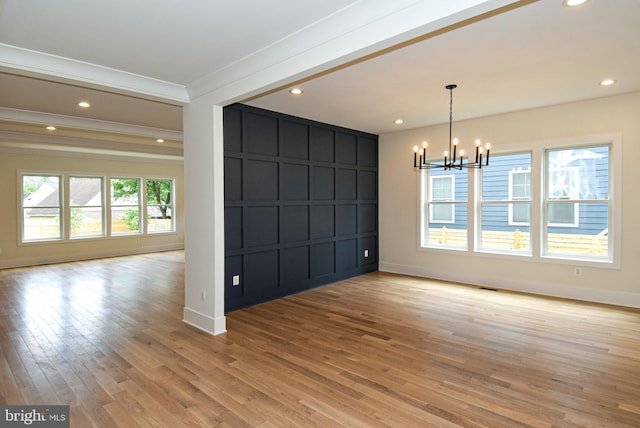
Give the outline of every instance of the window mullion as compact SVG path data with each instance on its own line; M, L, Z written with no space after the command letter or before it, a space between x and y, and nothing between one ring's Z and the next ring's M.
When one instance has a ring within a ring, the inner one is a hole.
M61 224L62 230L62 234L64 241L69 240L71 236L71 232L70 195L70 175L62 175L62 182L61 191L62 195L61 216L62 220Z
M536 258L540 256L543 246L542 225L545 218L543 214L545 210L542 201L542 197L544 190L545 176L543 166L543 150L540 148L536 148L531 151L531 196L530 219L530 238L531 254Z
M478 195L481 190L479 187L481 182L479 178L479 170L471 169L467 171L468 177L467 208L467 248L471 251L477 251L476 242L480 241L476 238L476 230L480 230L476 221L480 221L481 217L478 212L479 207L478 206L477 201L481 199Z

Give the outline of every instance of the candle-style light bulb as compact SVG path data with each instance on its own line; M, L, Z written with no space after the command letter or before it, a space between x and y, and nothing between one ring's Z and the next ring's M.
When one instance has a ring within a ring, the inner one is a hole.
M480 146L481 142L480 139L476 139L475 141L476 147Z

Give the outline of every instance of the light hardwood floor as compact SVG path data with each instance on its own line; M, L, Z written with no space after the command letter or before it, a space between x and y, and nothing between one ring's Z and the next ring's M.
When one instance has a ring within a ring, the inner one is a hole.
M69 404L72 427L174 427L187 426L330 427L334 426L455 427L640 427L640 311L622 308L507 293L383 273L373 273L228 314L226 334L213 337L182 323L184 272L182 251L0 271L0 401L4 404Z

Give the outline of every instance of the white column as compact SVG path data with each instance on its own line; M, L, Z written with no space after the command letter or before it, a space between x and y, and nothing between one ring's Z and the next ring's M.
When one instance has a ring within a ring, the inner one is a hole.
M223 108L214 104L206 97L200 97L184 107L184 160L185 226L185 304L183 314L184 322L215 335L226 332L226 320L224 312L224 191Z

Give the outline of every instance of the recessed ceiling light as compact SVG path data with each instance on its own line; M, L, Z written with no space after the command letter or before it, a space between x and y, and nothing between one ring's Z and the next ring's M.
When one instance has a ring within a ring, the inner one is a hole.
M78 106L83 107L81 108L86 108L90 107L90 104L89 103L85 101L80 101L82 102L78 102Z
M394 123L399 125L404 123L403 119L396 119L394 122Z
M299 95L303 93L304 92L300 89L298 88L294 88L289 91L289 92L294 95Z
M614 84L615 82L615 80L611 79L605 79L599 83L601 84L599 85L604 86L609 86Z
M164 139L159 138L155 141L158 143L164 143Z
M563 0L563 6L568 7L576 7L584 4L589 0Z
M50 126L52 125L46 127L46 129L50 131L55 131L56 129L56 127L54 126Z

